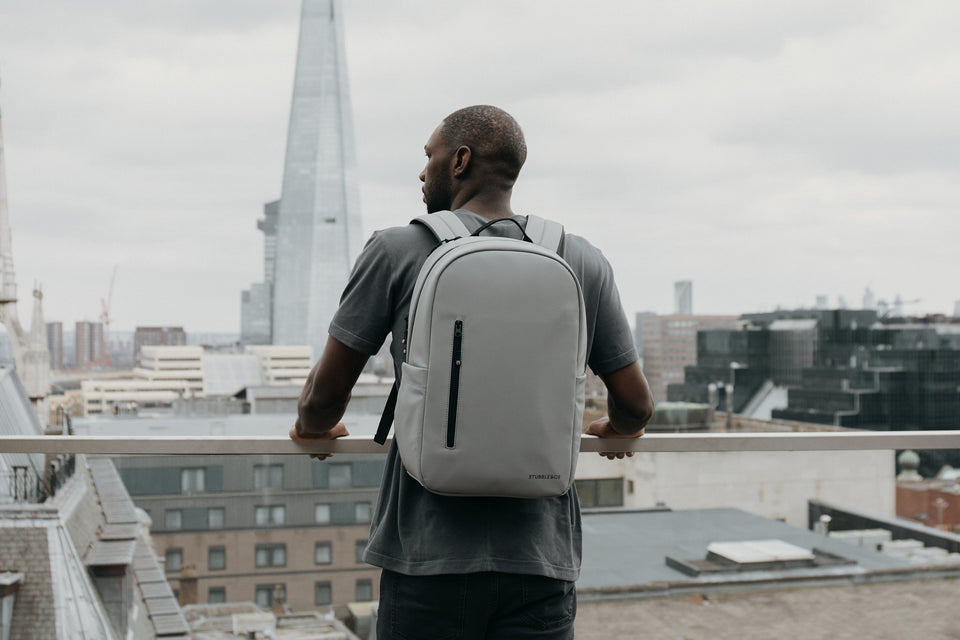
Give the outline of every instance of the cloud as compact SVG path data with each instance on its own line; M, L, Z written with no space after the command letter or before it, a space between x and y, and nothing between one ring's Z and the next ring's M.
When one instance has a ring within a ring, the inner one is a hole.
M672 310L672 281L693 278L697 311L733 313L812 303L819 292L857 301L867 283L882 297L922 298L922 310L947 311L959 294L952 276L960 270L951 239L958 237L956 173L960 136L953 111L960 98L960 49L952 29L960 9L950 2L679 2L663 3L534 1L473 3L374 0L343 4L362 203L366 231L407 221L422 211L418 181L424 140L444 115L469 103L494 103L514 113L526 131L531 155L515 191L515 210L553 216L603 249L615 267L627 310ZM279 197L299 18L299 2L101 2L6 3L0 10L0 105L3 109L14 247L21 287L38 277L45 281L49 313L67 321L96 310L114 262L121 262L115 302L119 327L170 322L195 330L237 330L240 290L261 276L262 244L255 226L263 202Z

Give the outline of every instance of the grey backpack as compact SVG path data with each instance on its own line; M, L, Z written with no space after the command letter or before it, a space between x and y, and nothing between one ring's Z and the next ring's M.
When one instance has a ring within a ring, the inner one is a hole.
M566 494L573 483L579 448L584 400L586 328L583 298L578 278L557 252L564 233L561 225L529 215L523 240L479 235L492 221L471 234L454 213L446 211L421 216L413 221L429 228L440 243L423 265L414 288L407 321L401 379L388 402L375 440L383 444L395 409L395 438L406 471L428 490L442 495L535 498ZM516 220L509 218L495 221L519 225Z

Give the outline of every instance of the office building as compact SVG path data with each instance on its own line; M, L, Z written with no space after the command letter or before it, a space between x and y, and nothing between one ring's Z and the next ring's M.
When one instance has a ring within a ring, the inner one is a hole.
M698 333L696 364L685 367L683 381L669 385L667 396L670 401L709 402L709 389L712 384L718 389L719 407L726 407L725 386L731 383L734 387L733 410L738 413L744 411L753 400L756 405L761 399L759 395L781 390L785 396L787 386L798 384L805 368L821 362L849 362L849 353L837 340L852 327L865 327L877 321L877 312L866 310L829 310L801 309L741 315L736 329L702 331ZM834 424L797 416L776 416L769 410L763 417L781 417L786 420L807 421Z
M63 322L46 322L47 342L48 348L50 355L50 365L53 370L62 370L64 366Z
M133 344L133 360L136 365L140 360L142 346L179 346L187 344L187 335L182 327L146 327L142 326L135 329Z
M245 345L268 345L272 343L272 305L273 285L269 282L262 283L252 283L249 289L242 292L241 297L241 343Z
M709 331L698 334L697 365L686 367L684 382L668 386L668 399L678 401L709 402L709 385L734 384L734 412L757 416L753 408L768 405L767 418L876 430L956 429L960 405L960 323L940 315L921 318L879 318L875 310L808 310L810 309L741 315L742 329L731 331ZM960 455L947 450L922 452L920 469L925 478L935 474L944 463L960 466ZM765 402L765 396L780 394L774 407Z
M265 215L258 225L264 233L264 281L243 292L241 303L242 341L246 344L307 345L320 354L328 336L328 327L362 242L352 116L346 64L340 0L303 0L295 75L284 168L281 200L265 205Z
M260 283L252 283L250 289L241 292L241 343L245 345L267 345L272 343L273 301L273 290L275 279L277 231L280 200L264 204L264 217L257 222L258 229L264 233L264 281Z
M104 360L105 348L103 329L103 325L99 322L80 321L75 323L75 366L80 369L88 369L102 364Z
M188 577L197 579L197 603L250 602L269 608L278 594L296 612L378 598L380 570L361 561L384 464L384 455L338 455L320 465L305 455L291 456L133 456L113 459L135 504L146 511L152 520L151 533L157 555L164 559L167 578L174 589L180 589L187 567L191 567ZM229 435L240 436L284 433L296 414L270 415L231 415L213 418L152 417L134 418L92 418L73 421L77 435ZM352 407L348 416L352 433L373 433L380 415Z
M737 320L737 316L659 315L639 312L636 316L636 340L643 364L643 369L654 395L655 402L667 400L667 388L669 384L683 381L684 367L697 363L697 332L712 329L735 329Z
M674 315L689 315L693 314L693 302L692 281L679 281L674 283Z
M142 346L139 364L130 376L81 380L83 416L110 413L132 414L145 409L156 411L172 410L177 403L192 403L194 409L218 413L247 412L242 403L226 402L244 390L250 390L247 398L271 396L261 404L266 408L282 397L284 406L294 405L312 366L312 351L309 346L250 346L244 354L206 352L202 346Z
M340 0L303 0L300 33L281 197L277 222L276 260L273 299L272 342L278 345L308 345L319 355L326 342L330 322L361 244L361 229L351 106L348 84Z

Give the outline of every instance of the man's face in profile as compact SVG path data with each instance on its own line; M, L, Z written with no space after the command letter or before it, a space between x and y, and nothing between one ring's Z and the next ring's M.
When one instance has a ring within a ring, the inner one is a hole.
M452 205L452 191L453 185L450 170L450 161L452 156L440 135L442 124L433 133L424 148L427 158L426 164L419 177L423 184L422 190L428 213L432 213L450 209Z

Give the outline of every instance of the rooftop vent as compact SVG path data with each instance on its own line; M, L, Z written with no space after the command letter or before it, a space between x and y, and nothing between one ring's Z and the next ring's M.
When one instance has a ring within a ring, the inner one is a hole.
M856 564L842 557L817 549L810 550L776 539L765 540L722 542L711 543L708 547L706 558L702 560L680 560L667 556L666 565L690 576L758 571L780 571L804 568Z

